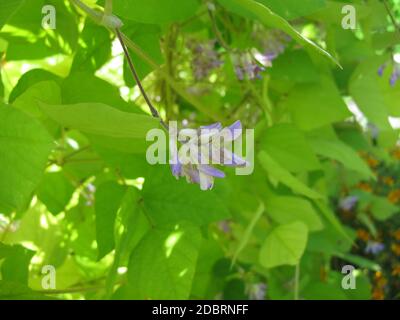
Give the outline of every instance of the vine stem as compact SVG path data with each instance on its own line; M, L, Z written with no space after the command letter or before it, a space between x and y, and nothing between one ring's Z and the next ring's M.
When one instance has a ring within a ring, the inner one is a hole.
M397 29L399 33L400 36L400 25L397 24L396 20L388 3L387 0L382 0L382 1L389 16L396 30Z
M294 300L299 300L299 287L300 269L300 262L296 265L295 270L295 274L294 291Z
M162 119L159 114L157 110L153 105L146 92L141 82L133 63L131 58L127 47L124 42L123 37L119 29L117 28L116 27L115 32L120 43L122 47L129 66L133 76L139 88L141 93L145 100L152 114L152 116L159 119L162 126L168 131L169 127L168 126Z

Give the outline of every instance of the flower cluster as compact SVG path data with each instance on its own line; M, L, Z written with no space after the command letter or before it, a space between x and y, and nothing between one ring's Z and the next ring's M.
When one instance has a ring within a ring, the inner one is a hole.
M383 269L378 272L370 273L373 290L372 295L374 299L394 298L400 290L400 224L398 219L399 210L391 217L385 220L375 218L371 211L371 203L366 205L365 201L369 201L375 197L386 198L388 205L400 205L400 164L395 160L400 160L400 153L399 149L395 149L390 153L394 161L387 164L370 153L360 153L361 156L371 169L375 172L377 179L374 181L362 181L353 186L343 188L343 197L337 200L337 207L343 222L357 230L356 233L356 245L352 249L352 253L360 256L364 256L368 259L373 258ZM360 215L365 215L370 223L366 223L361 220L357 219Z
M212 71L220 67L223 63L218 53L215 49L216 40L211 40L204 42L200 42L192 40L188 42L188 46L191 51L193 56L192 65L193 74L196 81L200 81L206 78L210 75Z
M400 64L396 63L393 64L393 68L389 81L390 85L393 87L395 86L397 82L400 77ZM384 63L378 70L378 74L379 76L383 76L384 72L388 65L388 63Z
M247 79L249 80L260 79L262 78L262 73L265 69L265 67L261 65L261 63L255 59L252 53L247 52L242 53L232 53L232 60L236 76L240 81Z
M208 190L212 188L214 183L214 178L225 178L224 172L210 165L210 163L236 167L243 167L247 165L246 161L231 151L227 146L241 136L242 132L241 121L237 121L227 128L223 129L222 124L217 123L207 126L202 126L199 130L189 129L181 129L177 135L179 141L183 143L179 150L174 150L173 145L169 146L172 154L171 165L172 174L177 178L185 177L188 183L196 183L200 185L201 190Z

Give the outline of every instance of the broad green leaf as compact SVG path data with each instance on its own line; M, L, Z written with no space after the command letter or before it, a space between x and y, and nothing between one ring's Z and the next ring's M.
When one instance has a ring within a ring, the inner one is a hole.
M321 82L310 84L300 84L295 86L289 93L287 98L282 100L280 104L280 108L287 108L290 112L293 121L301 130L310 130L328 125L329 124L343 120L351 116L335 83L328 77L321 76Z
M7 51L7 57L11 60L38 59L61 53L70 54L75 50L78 39L78 25L77 17L71 12L63 1L53 0L40 0L30 1L26 0L19 8L7 23L16 29L4 27L2 35L10 42ZM42 28L42 21L44 17L41 10L47 5L52 5L56 10L56 29Z
M290 50L286 49L284 53L279 56L274 60L273 65L270 71L271 75L271 86L273 87L277 81L285 81L291 84L294 83L307 83L318 82L320 77L317 67L313 63L310 57L302 50Z
M61 78L54 74L48 71L41 69L32 69L22 75L19 79L17 84L12 90L9 97L9 103L13 103L16 98L18 97L31 87L40 82L47 81L53 81L60 85L61 83Z
M269 216L275 221L281 224L285 224L290 223L297 221L301 221L307 226L309 231L317 231L323 229L323 224L318 214L313 207L310 202L304 199L298 197L286 196L273 196L267 198L265 202L266 210Z
M373 178L375 177L370 169L364 161L360 157L357 152L347 145L339 140L331 140L314 138L309 140L310 144L316 153L322 156L339 161L341 163L348 169L353 170L362 174L364 178Z
M400 208L397 206L388 201L387 198L382 197L378 196L373 196L371 200L371 205L370 210L375 218L380 221L384 221L388 219L394 215L395 213L399 213L400 212Z
M128 187L126 192L121 201L121 207L117 215L118 224L116 224L116 229L124 227L122 234L116 235L114 261L106 281L106 297L110 297L113 291L114 285L118 275L118 268L121 266L126 266L129 259L129 255L139 242L145 235L150 230L151 226L147 216L144 215L138 204L140 200L138 190L133 187ZM125 291L124 298L128 299L131 298L131 293L130 286L128 286Z
M96 71L110 59L111 55L111 50L110 33L105 28L101 28L91 20L87 19L84 27L80 35L80 40L78 43L78 48L74 57L73 63L71 68L73 72L80 71Z
M59 85L54 81L42 81L34 84L28 88L28 89L15 99L13 106L25 112L31 116L39 120L52 135L56 137L59 135L60 129L59 125L42 112L39 106L39 101L51 104L61 104L61 94Z
M2 280L21 283L27 285L28 281L29 267L30 262L34 254L34 252L23 247L19 245L10 246L6 257L1 266Z
M285 32L289 35L295 40L309 50L316 53L320 54L326 57L336 64L338 63L330 54L318 46L310 40L304 37L295 29L284 19L278 15L274 13L268 8L262 4L252 0L218 0L218 2L229 10L237 14L242 15L253 18L258 20L267 26L272 28L276 28L281 30Z
M108 105L125 112L139 113L143 113L138 106L126 102L121 98L120 93L117 87L106 81L95 76L91 73L86 71L72 72L62 83L61 87L62 93L62 103L65 104L90 103L100 103Z
M350 80L349 86L349 90L357 105L367 119L381 130L390 130L391 128L388 119L389 114L382 88L380 86L379 81L378 70L384 62L383 58L375 59L369 59L360 64L354 72Z
M75 189L73 185L67 178L63 172L54 172L52 173L46 173L43 178L38 188L37 193L38 198L47 208L53 215L57 215L63 211L69 202Z
M309 0L303 1L300 6L298 0L256 0L259 2L270 8L274 12L282 17L286 19L293 19L301 17L312 13L325 7L327 1L323 0Z
M143 201L144 209L148 215L153 220L156 225L162 225L168 223L178 223L182 221L188 221L196 225L206 225L211 222L219 221L224 219L229 218L230 214L222 200L219 198L217 193L213 190L207 192L201 191L199 186L195 184L188 185L186 181L181 180L177 181L171 174L169 166L165 165L161 168L152 172L154 173L147 178L143 190Z
M195 14L200 2L193 0L165 0L161 1L155 0L148 0L144 2L140 0L114 0L113 4L114 10L116 14L137 22L153 24L164 24L181 21L190 17Z
M0 2L0 31L3 26L12 16L19 8L23 3L26 0L5 0Z
M292 223L279 226L272 230L265 240L260 250L260 255L259 257L261 265L267 268L271 268L283 265L294 265L298 264L303 254L306 247L308 235L307 226L301 222L297 221Z
M0 191L0 209L7 211L12 210L21 209L28 203L33 192L39 183L45 168L48 157L52 147L52 142L48 133L37 121L20 111L11 107L0 105Z
M68 105L49 105L44 103L40 103L41 109L51 118L65 127L79 130L85 133L93 134L117 138L122 138L145 139L147 132L150 130L158 127L158 121L150 116L123 112L104 104L98 103L83 103Z
M128 276L129 282L136 292L136 298L143 299L188 299L190 292L199 250L201 243L201 235L199 229L190 225L182 224L176 224L169 227L157 228L152 229L148 233L140 242L131 255L128 270Z
M281 166L292 172L299 172L307 170L316 170L320 169L320 165L316 156L304 136L303 133L291 124L278 124L267 129L263 135L262 148L268 152Z
M121 204L121 201L126 191L126 187L120 185L113 181L109 181L102 184L97 188L95 196L96 229L96 236L99 254L99 260L114 249L115 245L114 237L115 235L115 221L117 214L117 212Z
M303 195L313 199L323 198L319 193L311 189L306 185L295 177L288 171L284 168L265 151L261 151L258 155L258 158L261 164L265 171L274 179L284 184L290 188L295 192Z

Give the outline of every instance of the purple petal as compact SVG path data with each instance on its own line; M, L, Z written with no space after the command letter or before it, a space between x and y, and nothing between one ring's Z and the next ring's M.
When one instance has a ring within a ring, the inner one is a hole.
M171 170L173 175L178 178L179 177L181 176L182 170L182 165L179 161L178 159L178 162L175 164L171 164Z
M200 182L199 182L201 190L203 190L203 191L211 189L213 186L214 181L213 177L208 175L201 172L200 173Z
M242 130L242 125L240 120L237 120L237 121L232 124L232 125L228 127L232 132L235 130Z
M224 152L224 165L228 166L239 167L244 167L248 165L248 162L242 158L231 152L225 149Z
M202 126L199 128L204 129L216 129L221 130L222 128L222 124L219 122L206 126Z
M184 173L190 182L196 183L200 183L200 180L199 171L192 167L187 167L189 168L185 168Z
M225 176L224 172L221 171L211 166L207 165L199 165L199 170L203 173L207 175L220 178L224 178Z

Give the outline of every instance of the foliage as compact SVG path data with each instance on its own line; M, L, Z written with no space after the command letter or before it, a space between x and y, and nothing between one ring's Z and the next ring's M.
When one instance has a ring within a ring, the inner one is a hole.
M333 0L173 0L113 0L112 11L124 23L120 30L145 91L165 122L176 120L181 128L196 128L219 121L226 127L239 119L245 129L255 129L254 172L249 175L236 175L234 168L223 168L226 178L217 180L212 190L202 191L198 185L175 179L168 165L150 165L146 160L146 133L153 128L161 128L160 121L152 116L142 93L137 86L112 24L119 21L104 19L103 12L112 2L101 0L0 0L0 299L385 299L398 299L400 290L399 151L397 147L400 110L400 31L394 23L400 24L400 1L357 0L347 1L356 9L357 29L345 29L342 25L344 2ZM356 290L342 289L342 266L355 265ZM44 28L42 24L44 4L56 8L56 29ZM56 288L43 288L43 266L54 266L56 273Z

